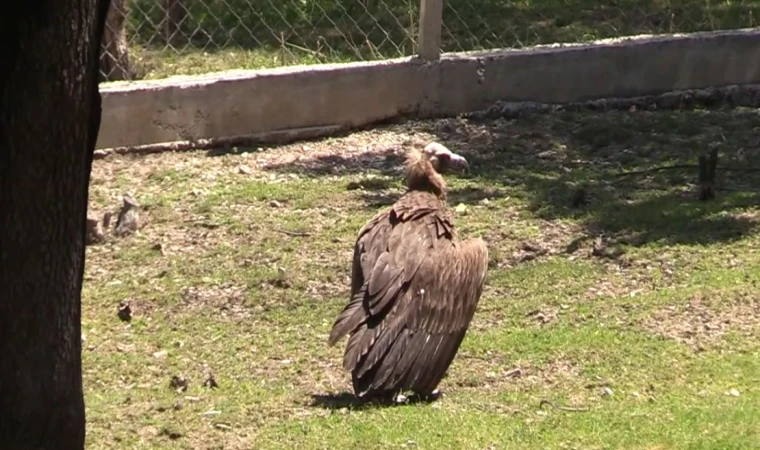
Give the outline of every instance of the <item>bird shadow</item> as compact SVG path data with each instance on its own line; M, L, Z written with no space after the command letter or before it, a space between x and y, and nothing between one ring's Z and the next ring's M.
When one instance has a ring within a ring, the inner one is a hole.
M421 404L430 404L440 399L442 395L423 396L416 394L406 397L404 401L400 402L388 397L361 398L349 392L342 392L333 394L312 394L312 403L308 406L332 410L339 410L345 408L355 410L407 406Z
M398 147L364 151L359 153L338 154L317 154L312 157L283 163L278 162L266 164L261 169L279 173L287 173L313 177L341 175L348 175L365 174L372 171L381 175L400 178L405 160L405 154Z

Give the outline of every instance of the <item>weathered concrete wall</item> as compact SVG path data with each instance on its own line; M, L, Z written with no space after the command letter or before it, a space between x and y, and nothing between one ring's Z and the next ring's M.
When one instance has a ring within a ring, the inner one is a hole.
M606 97L643 95L679 89L690 89L733 84L760 83L760 29L610 40L586 44L544 46L525 50L511 50L445 55L437 62L424 62L410 57L379 62L290 67L255 71L235 71L196 77L175 77L160 81L104 84L100 87L103 97L103 118L97 148L106 148L256 134L299 128L326 126L357 127L403 114L427 117L458 114L486 108L497 100L560 103Z

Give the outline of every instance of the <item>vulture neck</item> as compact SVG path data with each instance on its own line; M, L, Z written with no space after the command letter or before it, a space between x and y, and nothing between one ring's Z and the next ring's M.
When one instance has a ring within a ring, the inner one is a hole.
M415 191L430 192L440 199L445 201L446 195L446 184L443 178L434 168L430 161L426 158L418 151L413 151L410 155L407 161L406 172L406 183L409 191Z

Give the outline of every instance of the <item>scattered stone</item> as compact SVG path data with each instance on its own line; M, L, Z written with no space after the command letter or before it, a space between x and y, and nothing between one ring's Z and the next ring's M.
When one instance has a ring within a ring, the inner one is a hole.
M90 245L103 243L105 240L105 234L102 226L99 220L94 218L88 217L86 220L86 234L85 241L86 245Z
M114 234L118 236L125 236L133 233L138 230L139 220L139 215L138 213L139 205L133 197L128 194L123 194L123 204L118 216Z
M124 322L130 322L132 317L132 313L131 306L129 302L121 302L118 307L117 315L120 320Z
M188 387L188 380L184 377L174 375L171 379L169 384L171 388L176 390L178 392L185 392ZM186 397L186 400L193 401L192 398Z
M203 382L204 387L213 388L218 388L218 384L214 377L213 373L209 373L207 379Z

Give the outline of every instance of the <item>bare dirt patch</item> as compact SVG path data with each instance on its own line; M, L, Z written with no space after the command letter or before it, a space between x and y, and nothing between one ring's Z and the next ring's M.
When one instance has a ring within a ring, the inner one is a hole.
M699 350L718 341L728 332L736 332L750 336L756 333L760 324L760 301L748 299L717 306L703 301L702 297L698 296L681 306L668 306L658 310L650 317L643 321L643 327L652 333L692 346L695 350Z

